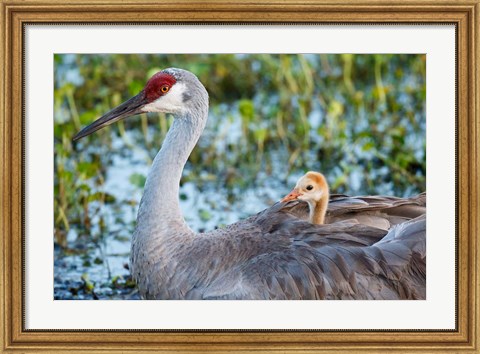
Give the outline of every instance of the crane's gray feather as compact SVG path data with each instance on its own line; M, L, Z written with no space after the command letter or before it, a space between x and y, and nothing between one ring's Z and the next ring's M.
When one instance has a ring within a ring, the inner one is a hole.
M357 223L343 222L321 225L313 225L297 217L292 213L289 204L279 203L256 215L222 229L186 238L165 256L148 275L149 286L145 298L224 299L425 299L425 215L393 227L388 233L384 230ZM151 250L156 254L162 250L157 247ZM137 281L142 281L142 274L137 274Z

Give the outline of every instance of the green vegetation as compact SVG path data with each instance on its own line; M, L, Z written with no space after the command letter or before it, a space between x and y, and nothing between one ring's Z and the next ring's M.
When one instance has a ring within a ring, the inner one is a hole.
M182 202L201 197L204 203L185 215L196 229L223 224L230 220L212 217L233 209L240 219L248 213L238 201L249 191L255 190L258 205L268 205L277 200L292 187L296 178L309 169L325 173L334 193L412 195L425 190L426 159L425 82L426 59L425 55L275 55L259 54L237 55L55 55L55 242L62 250L77 253L80 241L99 252L100 260L107 258L110 239L127 243L134 227L134 218L148 168L172 122L163 115L152 114L133 117L104 129L74 144L71 139L80 129L141 90L149 77L164 68L173 66L193 71L209 90L211 112L207 128L190 158L183 175L182 185L194 185L194 192L182 187L180 198ZM124 183L120 188L108 188L107 181L116 177ZM115 170L110 169L120 160L125 164ZM85 287L91 291L91 283L84 278ZM118 274L109 274L111 284ZM114 176L120 170L125 176ZM123 255L126 264L129 256Z

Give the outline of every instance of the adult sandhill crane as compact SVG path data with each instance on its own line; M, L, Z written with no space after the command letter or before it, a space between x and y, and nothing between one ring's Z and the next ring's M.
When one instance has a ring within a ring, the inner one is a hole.
M425 299L425 215L404 222L387 232L364 225L314 225L297 218L287 204L279 203L247 219L217 230L204 233L195 233L185 223L179 207L179 183L183 168L206 124L208 113L208 95L205 88L193 73L180 69L170 68L153 75L140 93L112 110L79 132L73 139L78 140L109 124L132 115L149 112L163 112L173 114L175 118L148 175L138 213L136 228L132 240L130 261L132 274L143 298L150 299ZM411 204L407 199L403 205Z

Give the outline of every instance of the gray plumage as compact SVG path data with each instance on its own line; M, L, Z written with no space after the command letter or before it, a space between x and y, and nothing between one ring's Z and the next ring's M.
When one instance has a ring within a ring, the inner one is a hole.
M148 284L142 293L145 298L172 299L425 299L425 215L396 226L389 232L360 224L335 224L313 225L290 214L284 204L279 203L254 216L224 228L207 233L194 235L183 235L183 242L173 247L160 247L147 250L146 256L154 264L148 264L149 273L133 273L139 284ZM134 243L132 257L138 254ZM162 257L158 262L154 261L161 253Z
M175 118L161 149L155 158L148 176L139 209L136 228L132 240L130 268L142 296L147 299L425 299L426 267L425 240L426 234L425 195L410 199L379 197L362 197L332 196L327 216L329 224L314 225L303 220L308 213L308 205L299 202L279 203L247 219L214 231L197 234L186 225L179 207L179 183L183 168L205 126L208 115L208 93L193 73L178 69L166 69L154 80L164 80L164 75L169 75L165 82L149 82L144 90L131 101L134 106L122 107L121 118L141 112L171 112ZM114 109L80 132L74 139L78 139L119 119ZM159 95L153 101L151 90L157 84L170 84L168 93Z

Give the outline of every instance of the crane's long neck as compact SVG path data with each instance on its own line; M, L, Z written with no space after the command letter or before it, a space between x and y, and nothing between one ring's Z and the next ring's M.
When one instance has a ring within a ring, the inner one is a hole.
M154 160L146 181L144 192L139 208L137 220L137 230L144 234L152 234L173 233L192 232L184 222L179 203L179 184L184 166L190 154L197 142L205 126L208 113L208 109L195 113L188 112L175 118L173 124L169 130L161 149L156 156Z
M327 191L327 193L323 195L321 199L317 202L315 203L310 203L309 201L309 218L311 223L319 225L324 224L329 200L329 194Z

